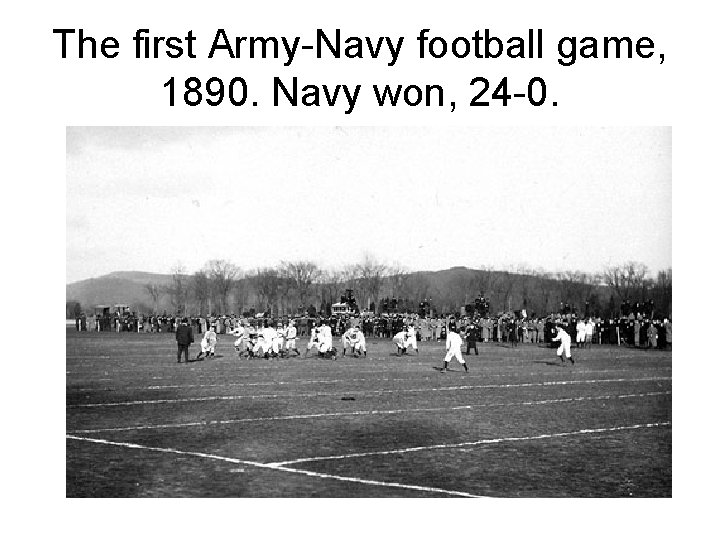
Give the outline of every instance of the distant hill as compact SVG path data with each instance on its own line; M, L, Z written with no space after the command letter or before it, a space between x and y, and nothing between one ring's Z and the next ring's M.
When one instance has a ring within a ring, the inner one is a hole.
M79 281L66 285L66 301L74 300L80 303L84 310L91 311L94 306L101 304L111 305L122 303L134 306L143 305L147 306L151 304L145 285L149 283L161 285L168 285L171 281L171 275L134 271L119 271L95 278Z
M139 283L143 285L148 283L161 284L166 284L170 282L171 276L166 274L161 274L137 271L116 271L101 277L104 278L108 278L132 281L135 283Z
M412 272L400 280L387 280L380 292L380 297L392 297L394 288L391 282L395 281L396 291L400 297L408 297L415 301L424 298L432 298L440 309L451 309L473 300L477 294L483 291L497 290L492 299L495 306L504 306L509 295L502 295L501 279L507 272L494 272L481 271L461 266L457 266L445 270ZM152 301L145 287L149 283L168 286L172 280L171 275L136 271L117 271L100 277L80 281L66 285L66 301L78 301L86 312L91 312L96 305L128 304L135 310L142 312L150 311ZM160 310L171 309L170 299L164 294L157 305ZM514 305L519 299L519 295L516 291ZM538 278L533 277L529 279L537 284ZM399 285L400 281L404 282L404 286Z
M377 297L378 301L397 296L401 305L404 299L411 307L423 299L429 300L435 309L445 313L457 310L466 304L473 304L477 295L484 294L493 312L526 308L528 313L547 313L560 308L561 302L584 309L586 300L594 312L617 307L610 298L613 293L612 287L533 273L515 273L499 270L481 270L457 266L448 269L436 271L420 271L396 275L385 279ZM66 284L66 302L79 302L84 312L91 313L96 305L129 304L134 311L148 313L153 310L151 297L146 289L146 284L168 285L172 283L172 275L135 271L119 271L95 278ZM337 302L342 291L338 288L330 289L326 284L308 301L316 307L320 307L321 299ZM160 297L157 307L159 311L172 311L171 299L166 293ZM257 305L252 284L242 307ZM373 299L366 296L367 301Z
M85 311L92 311L93 307L100 304L111 305L120 303L127 304L140 311L147 311L152 302L145 288L146 284L170 285L172 279L171 275L137 271L117 271L99 277L66 284L66 301L78 301ZM420 280L418 294L424 297L439 296L439 292L450 288L472 289L469 293L473 295L477 293L480 285L473 277L477 275L477 271L463 267L453 267L447 270L412 272L410 280ZM171 309L167 296L160 298L159 309ZM393 296L389 291L383 290L381 295Z

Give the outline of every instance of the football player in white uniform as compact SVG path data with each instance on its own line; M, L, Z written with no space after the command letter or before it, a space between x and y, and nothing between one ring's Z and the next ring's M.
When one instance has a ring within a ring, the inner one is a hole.
M341 341L342 339L342 344L343 350L342 354L344 357L346 353L346 349L352 350L351 336L355 333L355 328L349 327L342 336Z
M444 364L440 371L443 372L447 371L449 362L454 356L467 372L469 371L468 367L462 356L461 350L462 342L461 336L455 331L448 329L446 341L446 355L444 360Z
M397 355L400 356L406 353L406 333L404 330L395 334L392 341L396 344L397 350Z
M278 357L279 346L279 342L278 333L275 329L273 323L267 323L262 331L263 338L268 348L266 349L265 354L266 359L271 355L274 357Z
M200 359L202 357L215 356L215 348L217 341L217 336L214 329L210 328L205 332L204 336L201 341L201 350L197 355L196 359Z
M415 350L416 354L420 354L419 353L417 342L417 335L416 330L413 324L410 324L407 329L406 333L405 346L405 350L410 347L411 347Z
M282 357L285 355L285 338L286 330L282 322L279 322L276 330L277 336L276 340L277 346L277 354Z
M285 351L288 356L291 350L294 350L299 357L300 355L296 343L297 333L297 329L294 325L294 321L290 320L287 328L285 334Z
M319 344L318 349L320 357L329 357L335 360L336 358L336 352L332 345L332 333L330 328L324 320L319 330Z
M252 350L252 356L257 356L261 354L266 358L269 358L270 353L273 349L273 341L276 340L276 332L273 328L269 327L268 323L265 323L263 328L258 333L257 340ZM259 353L261 349L262 353Z
M364 334L361 330L360 325L357 325L354 330L350 337L350 342L351 350L354 356L359 357L361 352L364 356L367 356L366 343Z
M319 328L313 325L310 330L309 340L308 341L306 350L304 356L306 357L312 348L319 348Z
M234 342L234 348L240 358L243 354L247 351L247 340L246 331L244 327L242 322L239 322L239 325L232 331L232 335L236 338Z
M556 329L558 334L552 338L552 341L560 341L560 345L555 354L560 358L564 364L565 360L562 356L564 352L567 359L574 365L575 361L572 359L571 350L571 337L562 327L558 325Z

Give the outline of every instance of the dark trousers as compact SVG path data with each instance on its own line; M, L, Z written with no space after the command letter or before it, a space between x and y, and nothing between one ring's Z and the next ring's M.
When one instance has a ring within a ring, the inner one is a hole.
M478 355L478 350L476 344L476 342L472 341L473 342L469 341L468 340L467 345L466 355L469 355L471 348L474 349L476 355Z
M189 348L189 344L182 344L178 343L177 360L179 363L181 360L181 355L184 354L185 361L187 364L188 360Z

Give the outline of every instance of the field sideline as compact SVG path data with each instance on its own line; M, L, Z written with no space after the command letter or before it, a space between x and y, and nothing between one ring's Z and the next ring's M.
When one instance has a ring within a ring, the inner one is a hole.
M514 349L494 344L479 344L480 355L467 357L470 373L465 373L456 362L448 374L437 371L444 355L444 343L420 343L420 355L397 357L391 341L369 339L367 358L338 357L336 362L317 358L237 359L230 336L220 335L215 358L184 364L176 364L173 334L85 333L66 330L66 496L75 497L672 497L672 353L607 346L575 351L576 366L564 365L555 360L553 349L526 344Z

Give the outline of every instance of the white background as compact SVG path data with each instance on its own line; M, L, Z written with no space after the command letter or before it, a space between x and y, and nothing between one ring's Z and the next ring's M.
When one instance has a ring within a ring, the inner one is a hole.
M518 1L505 3L451 2L274 2L264 5L242 2L78 2L14 4L4 7L2 43L3 167L6 288L4 366L5 392L5 495L12 498L4 528L32 537L42 534L121 538L144 537L204 538L224 535L333 537L440 536L503 534L534 538L694 536L709 520L716 485L713 388L717 382L714 298L699 281L713 282L716 221L717 64L711 3L606 1L599 3ZM599 501L374 501L90 501L64 500L64 334L61 328L65 261L65 127L69 125L399 125L609 125L670 125L673 130L673 238L676 339L674 383L673 499L654 501L603 500ZM439 82L460 101L471 97L467 84L474 75L522 80L541 74L557 107L533 108L525 104L450 111L418 108L382 109L371 105L368 94L351 116L337 108L269 108L271 77L277 74L317 83ZM407 37L398 64L391 69L382 61L300 60L287 69L279 61L197 60L134 60L130 37L141 26L163 35L184 35L191 27L198 38L197 52L202 54L219 26L232 35L299 35L310 41L315 28L342 28L344 35ZM475 29L491 28L499 37L520 34L531 28L544 28L546 57L542 61L416 60L414 35L427 26L440 36L471 35ZM243 74L253 89L268 84L258 108L166 106L163 84L170 76L228 77ZM563 35L651 35L666 62L587 60L567 69L556 64L553 43ZM51 30L58 27L84 28L94 36L113 35L122 43L118 59L60 60L58 38ZM39 314L53 313L46 322Z

